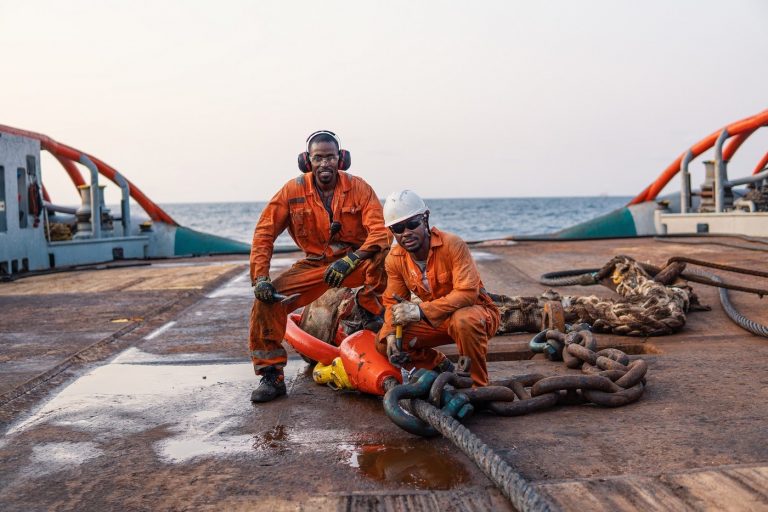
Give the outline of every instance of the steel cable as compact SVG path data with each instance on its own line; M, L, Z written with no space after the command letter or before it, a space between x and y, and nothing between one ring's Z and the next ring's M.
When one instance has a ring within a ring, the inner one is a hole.
M411 404L412 409L418 417L427 422L441 434L452 442L466 455L475 462L480 469L486 474L519 511L552 511L561 510L550 499L537 491L524 477L505 462L501 457L458 421L427 402L419 399L412 399Z
M731 302L726 288L718 288L720 301L727 316L736 324L746 330L758 336L764 337L768 337L768 326L763 325L747 318L739 313ZM717 275L707 272L698 270L688 272L698 274L719 283L723 283L723 280Z
M601 269L595 268L589 269L579 269L551 272L542 274L539 279L539 283L549 286L571 286L576 285L587 286L597 284L595 274Z

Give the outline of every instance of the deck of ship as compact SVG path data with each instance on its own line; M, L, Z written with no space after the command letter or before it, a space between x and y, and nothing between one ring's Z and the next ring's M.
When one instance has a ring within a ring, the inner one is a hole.
M4 510L106 510L503 510L512 508L486 477L445 439L417 439L387 420L378 398L337 392L313 383L306 364L292 352L287 371L289 397L255 407L247 398L256 381L246 353L247 316L252 299L243 258L170 260L146 265L36 276L0 285L0 432L0 501ZM512 419L478 414L465 423L537 488L565 510L768 510L768 379L768 341L741 330L725 317L714 289L694 284L694 289L713 311L691 313L681 333L643 340L598 334L600 346L618 346L649 361L648 387L640 402L614 410L589 405L567 406ZM538 295L545 289L536 279L547 271L600 266L617 253L660 264L672 256L682 255L766 271L765 246L728 237L664 242L648 239L625 239L584 242L534 242L473 247L487 289L509 295ZM527 351L529 333L493 338L489 366L492 379L535 371L549 375L568 371ZM732 292L732 301L745 316L766 325L768 311L759 297ZM611 295L607 288L560 288L561 293ZM292 262L288 254L273 261L275 272ZM745 277L728 276L731 280L768 288Z

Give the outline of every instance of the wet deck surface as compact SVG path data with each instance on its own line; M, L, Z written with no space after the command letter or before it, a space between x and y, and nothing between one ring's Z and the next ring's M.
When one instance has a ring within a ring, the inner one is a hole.
M247 357L247 317L252 299L244 261L189 262L36 277L0 285L0 304L6 313L0 323L0 419L4 435L0 443L0 502L5 510L163 509L288 510L505 510L511 507L483 474L445 439L420 439L403 432L385 417L378 398L342 393L314 384L306 364L294 354L288 364L289 397L256 407L249 402L249 393L257 383ZM600 346L618 345L643 356L650 364L647 390L639 403L616 409L582 406L563 407L518 418L500 418L482 413L465 423L535 485L567 510L768 510L768 371L768 342L732 325L720 308L715 290L696 284L694 289L714 311L691 313L684 331L675 335L644 340L598 335ZM510 295L538 295L545 289L536 281L543 272L600 266L617 253L658 264L677 254L767 271L765 253L715 245L669 244L646 239L591 242L536 242L473 248L487 289ZM572 372L528 352L529 334L493 338L490 368L492 379L536 371L547 375ZM732 301L745 316L768 325L764 299L733 292ZM558 288L562 294L611 296L606 288ZM276 257L272 269L278 272L292 261ZM730 280L761 285L747 278L727 276ZM752 245L739 240L722 239L725 244Z

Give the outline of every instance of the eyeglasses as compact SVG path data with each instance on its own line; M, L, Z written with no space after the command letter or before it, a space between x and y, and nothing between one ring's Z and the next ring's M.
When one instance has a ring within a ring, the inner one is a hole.
M333 162L338 160L338 155L333 155L325 156L315 155L310 157L311 161L316 164L320 164L324 162L324 161Z
M413 230L417 228L421 225L423 220L423 216L418 216L402 222L393 225L388 228L395 234L402 234L406 229Z

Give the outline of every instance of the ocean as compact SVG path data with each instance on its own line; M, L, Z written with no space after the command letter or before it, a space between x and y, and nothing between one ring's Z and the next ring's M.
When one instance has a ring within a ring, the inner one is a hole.
M497 239L513 235L526 235L550 233L609 212L627 204L632 197L597 196L593 197L515 198L490 198L424 199L430 210L430 224L439 228L456 234L468 241ZM175 203L161 204L162 208L183 226L247 243L251 242L253 231L266 202L233 202L229 203ZM276 241L276 245L295 245L285 231Z

